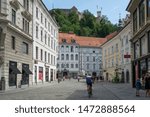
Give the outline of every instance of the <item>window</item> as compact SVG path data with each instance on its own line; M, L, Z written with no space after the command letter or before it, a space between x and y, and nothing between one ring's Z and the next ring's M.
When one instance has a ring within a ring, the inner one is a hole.
M66 68L69 68L69 64L66 64Z
M24 32L29 33L29 23L24 17L23 20L23 31L26 31Z
M112 68L114 65L114 59L112 59Z
M16 24L16 11L12 9L12 23L15 24Z
M29 0L24 0L24 7L28 12L29 8Z
M36 6L36 18L38 18L38 8Z
M139 25L140 27L144 25L145 21L145 7L144 0L142 0L139 6Z
M147 0L147 17L149 17L150 19L150 0Z
M66 60L69 60L69 54L66 54Z
M69 52L69 46L66 46L66 52Z
M43 14L41 12L41 23L43 23Z
M41 62L43 59L43 50L41 48Z
M96 66L97 65L93 64L93 70L95 70Z
M128 43L128 34L126 37L126 46Z
M87 69L89 69L89 64L87 64Z
M36 26L36 38L38 38L38 26Z
M74 60L74 57L72 53L71 56L71 60Z
M48 35L48 45L50 48L50 35Z
M47 29L47 19L45 17L45 26Z
M61 64L61 68L64 68L64 64Z
M134 53L135 53L134 57L135 59L139 58L140 52L140 45L138 40L136 43L135 41L134 48Z
M38 47L36 47L36 59L38 59Z
M71 68L74 68L74 64L71 64Z
M87 56L87 61L89 61L89 56Z
M53 64L53 55L51 55L51 64Z
M75 52L73 50L73 46L71 46L71 52Z
M116 44L116 52L118 52L118 44Z
M47 33L45 31L45 43L47 46Z
M76 64L76 68L78 68L78 64Z
M48 63L50 63L50 53L48 53Z
M45 62L47 62L47 52L45 50Z
M75 58L76 58L77 61L78 59L78 55L77 53Z
M50 23L48 23L48 30L50 33Z
M28 44L24 42L23 43L22 47L22 51L24 54L28 54Z
M64 54L61 54L61 60L64 60Z
M59 68L59 64L57 64L57 68Z
M137 10L135 10L135 12L133 14L133 32L135 33L137 30Z
M140 39L141 41L141 45L140 43L141 47L140 45L141 52L142 57L143 56L147 54L147 48L146 44L147 42L145 36L144 36Z
M93 62L95 62L95 57L93 57Z
M43 29L41 29L41 40L43 43Z
M150 54L150 45L149 47L150 43L150 30L148 33L148 51Z
M55 64L55 55L54 57L54 66Z
M51 49L53 49L53 38L51 38Z
M114 47L112 45L112 55L114 52Z
M15 38L16 37L12 36L11 46L14 51L15 49Z

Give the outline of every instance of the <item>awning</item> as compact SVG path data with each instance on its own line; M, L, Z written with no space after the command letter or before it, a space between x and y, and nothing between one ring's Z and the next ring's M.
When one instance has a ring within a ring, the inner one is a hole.
M17 67L15 66L10 66L10 69L13 71L10 73L17 74L21 74L21 73Z
M29 69L28 67L24 67L22 68L26 74L32 74L32 73Z

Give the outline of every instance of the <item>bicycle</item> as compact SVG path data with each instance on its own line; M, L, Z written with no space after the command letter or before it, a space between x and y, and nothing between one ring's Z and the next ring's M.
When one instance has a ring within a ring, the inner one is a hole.
M92 86L91 85L87 85L87 87L88 97L91 98L92 94Z

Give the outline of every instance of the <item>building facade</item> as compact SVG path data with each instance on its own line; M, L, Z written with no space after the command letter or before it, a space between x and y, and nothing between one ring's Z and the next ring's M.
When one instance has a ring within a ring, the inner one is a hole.
M59 47L58 62L57 66L59 73L61 73L63 76L66 75L72 78L74 78L78 75L82 73L87 74L94 74L98 76L101 75L102 71L101 72L102 60L102 51L100 47L99 46L106 41L106 38L85 37L74 35L76 34L59 33Z
M0 81L5 80L4 85L5 87L2 89L15 88L26 86L28 86L33 83L32 82L32 72L31 72L33 68L32 57L32 46L33 42L32 37L32 19L33 5L33 1L31 0L0 0Z
M56 62L57 56L58 37L58 27L56 23L52 18L48 10L45 6L43 2L40 0L34 0L33 24L33 41L34 39L33 46L33 57L34 61L33 74L33 83L39 83L50 82L56 79L56 68L57 60Z
M142 78L142 75L148 72L150 72L150 0L138 0L140 1L134 0L130 0L130 2L127 8L127 12L128 10L131 14L131 19L132 31L132 35L133 35L131 40L132 54L132 73L133 80L132 82L134 87L137 77L138 78Z
M110 81L114 80L112 79L117 76L120 77L121 67L121 58L120 54L121 52L120 47L121 49L121 43L119 35L116 33L112 34L112 35L110 39L108 38L107 42L106 42L101 46L102 48L102 54L103 68L103 72L104 80Z
M126 23L128 24L125 24L124 28L120 31L119 36L120 34L121 44L121 49L120 47L121 53L121 67L122 71L121 74L122 82L129 83L133 82L132 81L131 68L131 43L130 41L132 36L131 29L131 24L130 19L127 20L130 20Z

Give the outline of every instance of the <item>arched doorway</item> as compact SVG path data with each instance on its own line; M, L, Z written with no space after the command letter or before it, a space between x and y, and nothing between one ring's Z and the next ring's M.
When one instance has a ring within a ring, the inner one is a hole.
M124 77L124 71L122 71L121 76L121 81L123 84L125 80Z
M106 73L106 79L108 82L109 75L110 74Z
M129 83L130 79L129 69L128 71L127 69L126 74L126 82Z

